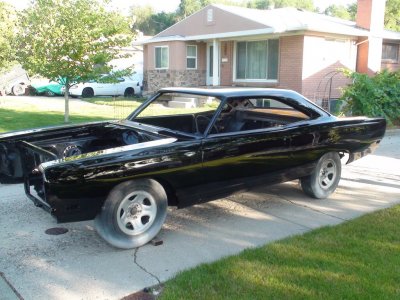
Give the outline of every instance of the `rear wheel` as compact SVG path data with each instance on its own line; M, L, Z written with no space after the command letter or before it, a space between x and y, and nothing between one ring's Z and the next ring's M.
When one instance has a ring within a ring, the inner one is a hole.
M157 181L149 179L142 179L122 183L117 186L111 191L95 221L96 229L100 236L113 246L118 248L127 249L139 247L145 244L155 237L160 230L166 218L167 206L167 197L163 188Z
M135 93L134 89L130 87L128 89L127 87L124 93L124 97L133 97Z
M92 88L87 87L83 89L82 94L82 98L90 98L94 96L94 92Z
M300 179L302 188L305 193L306 194L314 198L321 199L327 198L331 194L334 192L338 185L341 175L341 163L339 154L335 152L330 152L323 155L319 160L312 174L308 176L304 177Z

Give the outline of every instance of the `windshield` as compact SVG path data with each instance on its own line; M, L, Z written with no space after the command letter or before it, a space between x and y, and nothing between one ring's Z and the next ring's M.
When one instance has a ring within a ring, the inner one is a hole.
M175 93L164 93L156 98L135 117L131 120L145 124L152 125L176 131L179 131L192 134L203 134L208 126L220 103L219 99L215 97L191 94Z

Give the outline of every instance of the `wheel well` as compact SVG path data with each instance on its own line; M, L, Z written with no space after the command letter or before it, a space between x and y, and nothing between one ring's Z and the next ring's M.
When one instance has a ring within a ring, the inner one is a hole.
M124 96L126 97L130 95L133 95L131 96L135 95L135 89L132 87L127 87L124 92Z
M91 91L91 94L94 96L95 95L94 90L92 87L84 87L82 91L82 95L83 99L85 97L87 97L87 95L84 95L85 91Z
M172 185L167 181L161 178L152 178L162 185L167 195L168 201L168 206L177 206L179 202L177 197L176 192Z

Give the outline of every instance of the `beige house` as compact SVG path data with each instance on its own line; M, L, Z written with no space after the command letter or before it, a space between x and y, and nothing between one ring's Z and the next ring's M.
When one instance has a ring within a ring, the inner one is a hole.
M312 99L338 98L340 93L339 88L345 85L348 81L337 69L346 68L363 72L377 72L383 67L393 70L399 68L399 55L400 33L383 30L383 21L385 1L379 0L358 0L357 22L353 22L292 8L285 8L269 10L260 10L220 5L209 5L143 43L144 66L144 90L152 93L160 88L170 86L241 86L286 88L295 90Z

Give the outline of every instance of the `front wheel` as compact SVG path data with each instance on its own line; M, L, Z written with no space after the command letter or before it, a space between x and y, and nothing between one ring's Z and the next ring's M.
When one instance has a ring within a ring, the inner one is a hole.
M140 180L128 181L118 185L111 191L95 221L96 229L100 236L113 246L118 248L129 249L139 247L145 244L154 238L160 230L165 220L167 211L167 196L163 188L157 181L150 179L142 179Z
M302 188L305 194L314 198L321 199L327 198L331 194L334 192L338 185L341 175L341 163L339 154L335 152L330 152L323 155L319 160L312 174L308 176L304 177L300 179Z

